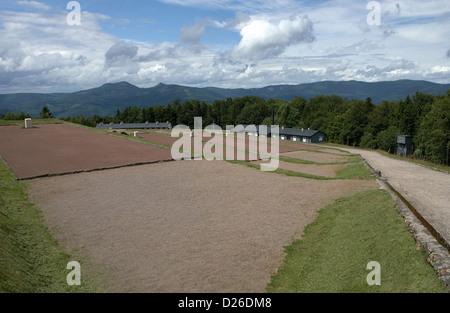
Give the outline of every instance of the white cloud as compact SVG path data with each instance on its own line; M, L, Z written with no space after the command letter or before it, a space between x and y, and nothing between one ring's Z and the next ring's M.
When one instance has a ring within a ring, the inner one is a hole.
M238 28L243 24L244 24L250 21L251 20L250 16L242 12L239 12L239 11L235 13L235 19L230 22L226 23L225 22L222 26L226 29L229 29Z
M436 17L450 12L450 7L448 1L446 0L420 1L422 0L385 0L381 1L381 5L386 17L391 16L393 17L398 16L405 18L412 17L422 17L420 18L429 17Z
M106 18L105 16L84 12L82 18L82 24L78 26L69 26L66 21L66 14L29 13L25 12L0 11L0 21L3 26L0 30L1 45L0 54L0 75L8 78L1 80L8 83L0 83L0 91L14 92L48 90L59 91L74 90L95 85L102 79L102 71L105 63L104 56L108 48L112 46L117 40L112 36L102 32L98 21Z
M351 80L378 81L404 78L427 79L438 82L449 82L450 50L446 38L450 38L450 19L443 18L450 13L442 0L423 2L416 0L382 1L382 26L370 27L366 23L367 12L364 1L348 0L344 1L332 0L326 2L281 0L277 1L195 0L165 0L161 2L193 7L232 9L234 16L224 21L212 21L212 16L196 18L192 25L171 32L179 32L178 41L161 41L151 44L115 37L102 29L102 21L129 22L125 19L111 19L105 15L83 12L80 26L67 26L66 12L54 14L49 11L20 12L0 11L0 93L34 91L57 92L78 90L100 86L106 82L127 81L141 87L153 86L159 82L199 86L238 87L259 87L276 84L294 84L324 80ZM209 36L216 36L214 43L206 43ZM221 42L221 35L228 35L226 44Z
M282 9L288 12L292 12L291 8L298 8L299 4L301 5L305 1L285 0L274 0L270 1L262 0L249 0L245 1L233 0L158 0L164 3L177 5L187 7L191 7L205 9L218 10L225 10L247 12L265 12Z
M179 41L183 43L198 43L200 40L205 30L205 25L203 25L198 23L194 25L189 27L185 27L181 28L180 32Z
M105 67L107 68L112 66L117 63L121 65L132 60L137 55L139 48L134 43L121 41L120 42L113 44L105 54Z
M30 8L41 10L49 10L50 8L51 7L43 3L36 1L31 1L21 0L16 2L19 3L17 4L24 6L26 6Z
M390 63L383 67L379 67L375 65L367 65L366 67L354 68L354 74L358 79L366 81L391 80L400 79L416 79L419 77L418 72L418 64L411 60L403 59L400 58L396 59L390 60Z
M237 57L256 58L266 58L280 55L291 45L301 42L311 42L314 40L313 29L313 24L307 16L291 16L290 19L284 19L277 22L272 22L262 19L254 19L247 23L240 31L242 38L240 42L233 51L233 55Z

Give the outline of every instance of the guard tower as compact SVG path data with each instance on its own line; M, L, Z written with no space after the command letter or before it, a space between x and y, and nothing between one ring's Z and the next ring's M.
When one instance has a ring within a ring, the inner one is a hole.
M413 145L412 138L414 137L407 135L398 135L397 138L398 147L397 156L406 157L412 154L413 152Z

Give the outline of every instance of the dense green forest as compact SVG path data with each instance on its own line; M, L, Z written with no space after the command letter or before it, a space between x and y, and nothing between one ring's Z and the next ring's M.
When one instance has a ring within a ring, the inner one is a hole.
M174 101L164 106L155 106L146 108L126 107L123 111L117 110L115 116L105 117L96 115L89 117L81 116L63 119L67 121L94 127L99 123L122 122L126 123L168 121L175 125L185 125L193 127L194 117L203 116L203 127L215 123L225 129L226 125L250 124L263 125L272 125L272 108L275 115L275 124L285 127L316 129L326 133L329 142L376 149L381 149L391 153L397 153L397 135L401 134L414 136L414 156L445 165L447 161L447 149L450 145L450 89L447 94L435 96L418 92L399 101L384 101L379 105L374 105L370 97L365 100L349 100L336 95L329 96L319 95L309 100L297 97L290 101L275 99L269 99L253 96L222 100L217 100L210 104L196 100ZM14 118L9 112L4 118ZM26 117L21 112L20 117Z

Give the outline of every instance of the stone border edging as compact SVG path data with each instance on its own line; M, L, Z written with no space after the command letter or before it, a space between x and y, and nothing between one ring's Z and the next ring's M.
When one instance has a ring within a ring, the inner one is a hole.
M440 280L442 280L446 286L449 294L450 292L450 254L449 243L446 242L442 243L439 242L415 214L412 210L414 207L396 190L389 184L386 178L382 178L380 172L374 170L365 159L360 156L366 166L371 169L372 173L376 175L380 187L389 193L396 204L396 210L404 219L408 229L412 234L419 248L423 248L429 255L427 260L435 270ZM429 225L425 220L423 221ZM445 243L448 246L444 246Z
M383 189L390 193L396 204L397 212L404 218L406 226L412 234L418 246L419 247L424 249L429 255L427 260L435 270L438 276L445 284L449 293L450 293L450 255L447 249L441 244L437 240L416 216L404 202L404 201L393 192L385 181L377 179L378 182Z

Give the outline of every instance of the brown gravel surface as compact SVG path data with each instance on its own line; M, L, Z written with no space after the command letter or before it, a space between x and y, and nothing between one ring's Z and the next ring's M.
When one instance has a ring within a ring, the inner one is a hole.
M241 137L235 136L234 142L234 148L240 151L251 151L252 152L251 156L255 157L259 149L258 145L258 138L249 136ZM162 135L152 132L149 133L143 133L139 134L140 137L149 140L153 142L169 145L173 144L181 138L174 138ZM221 142L223 153L223 158L226 158L226 152L228 148L233 146L228 144L225 136ZM292 151L296 151L296 148L291 147L279 146L279 151L280 153ZM202 139L203 146L213 138L204 136ZM268 152L272 151L271 150L271 142L268 138ZM249 153L247 152L245 155L245 160L249 160ZM234 160L238 159L238 154L235 151L234 156ZM190 149L194 149L193 143ZM194 140L192 138L192 143ZM239 157L241 159L243 157Z
M66 124L51 124L47 125L40 125L36 128L30 129L23 129L17 126L0 126L0 154L6 161L16 175L21 179L50 174L58 174L112 167L145 162L154 162L162 160L172 160L170 150L140 143L87 129Z
M284 247L300 237L306 225L315 219L317 210L339 197L350 195L360 191L379 187L375 181L354 180L320 181L261 172L244 166L220 161L182 161L130 167L89 173L44 178L28 181L30 197L42 211L47 225L61 245L76 258L82 259L82 273L99 272L104 274L105 291L114 292L263 292L272 275L283 261Z

